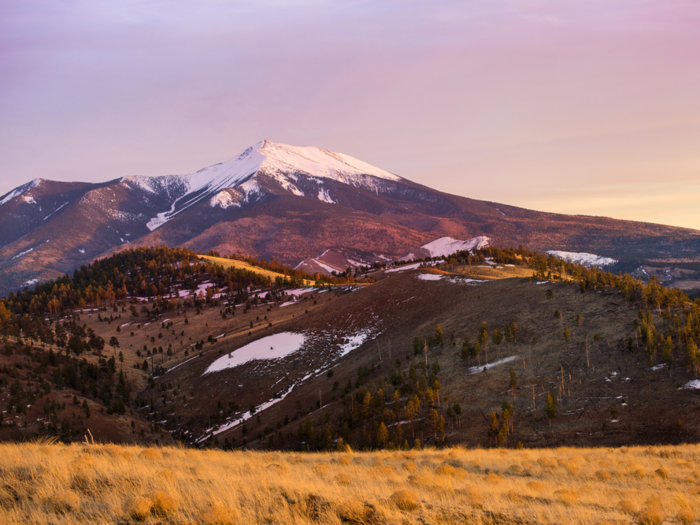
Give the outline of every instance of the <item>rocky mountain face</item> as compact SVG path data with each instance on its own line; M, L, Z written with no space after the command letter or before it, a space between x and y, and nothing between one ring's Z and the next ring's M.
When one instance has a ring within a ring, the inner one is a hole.
M101 256L129 245L180 245L203 251L236 252L269 258L313 272L327 273L354 265L404 258L418 258L446 248L443 243L485 236L495 245L511 246L524 245L536 250L563 250L592 253L618 259L647 257L656 259L695 258L700 250L700 231L605 218L544 213L446 194L410 181L349 156L313 147L293 147L264 140L228 161L191 174L156 177L131 176L97 184L56 182L38 178L0 197L0 294L4 295L24 285L56 277ZM430 244L446 236L453 239Z

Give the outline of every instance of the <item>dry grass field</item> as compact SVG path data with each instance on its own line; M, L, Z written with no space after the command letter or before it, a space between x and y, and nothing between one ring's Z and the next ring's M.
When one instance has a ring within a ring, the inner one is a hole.
M221 257L217 257L200 255L199 258L208 262L221 266L226 269L233 268L243 269L268 277L274 281L277 277L285 278L285 275L277 272L275 272L251 265L243 261ZM313 286L317 282L310 280L304 282L304 284Z
M64 524L97 523L302 524L320 523L337 524L520 524L693 523L699 502L700 446L576 449L572 448L516 450L453 449L397 452L296 454L273 452L229 452L175 448L149 448L109 445L58 445L38 442L31 444L0 444L0 523Z

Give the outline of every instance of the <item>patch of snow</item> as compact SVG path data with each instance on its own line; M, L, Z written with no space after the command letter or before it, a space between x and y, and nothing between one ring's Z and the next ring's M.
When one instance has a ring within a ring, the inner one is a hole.
M390 269L385 271L385 273L391 273L400 272L408 270L414 270L420 267L421 263L415 263L413 264L412 264L400 266L396 268Z
M34 248L31 248L27 250L19 253L15 255L12 259L13 260L17 259L29 253L34 251Z
M364 331L348 337L349 342L341 346L341 350L340 357L344 356L353 350L360 347L370 335L370 331Z
M23 185L18 187L4 195L0 201L0 205L2 205L21 195L40 184L41 180L37 178Z
M212 207L219 207L223 209L226 209L230 207L239 207L242 205L238 202L233 200L229 192L225 191L221 191L209 200L209 205Z
M684 389L700 389L700 380L691 380L682 387Z
M481 372L485 369L489 369L500 365L509 362L514 361L520 357L516 355L514 356L510 356L502 359L498 361L487 364L480 366L476 366L468 368L468 374L472 375Z
M321 201L332 204L336 204L337 202L332 199L329 194L327 189L325 188L320 188L317 197Z
M28 287L35 285L39 283L39 280L35 278L27 280L23 284L22 282L21 288Z
M419 274L417 277L418 279L426 281L435 281L442 280L444 276L443 275L431 274Z
M476 285L481 283L490 282L487 280L480 280L468 278L456 277L451 277L447 280L452 283L459 284Z
M45 220L47 219L59 211L64 207L70 203L68 201L60 206L53 212L46 216L43 220Z
M78 249L78 250L81 254L85 254L85 250L83 249Z
M655 371L661 370L662 369L666 367L665 363L661 363L661 364L651 367L650 370Z
M171 371L188 362L200 356L198 354L194 356L172 367L167 370L166 371L165 373L171 372Z
M569 252L565 251L549 250L546 253L567 261L589 267L601 267L613 264L617 262L615 259L584 252Z
M32 196L23 195L22 199L25 203L32 204L36 204L36 202Z
M210 434L217 435L230 429L235 427L254 416L248 411L239 417L223 425L213 432L211 429L207 430L201 438L196 442L203 442ZM289 389L276 398L263 403L256 407L256 414L283 400L292 390L297 385L292 385Z
M424 250L428 252L430 257L435 257L448 256L460 251L467 251L472 252L475 250L488 246L490 239L485 236L479 236L464 241L451 238L452 237L443 237L421 246L418 250ZM401 260L411 260L417 257L412 251L411 253L403 257Z
M214 361L205 371L203 375L236 367L253 360L266 359L277 359L282 358L299 350L304 344L306 337L302 334L290 332L282 332L277 334L271 335L252 342Z
M338 272L338 269L330 266L322 262L317 259L311 259L313 262L325 270L329 272Z

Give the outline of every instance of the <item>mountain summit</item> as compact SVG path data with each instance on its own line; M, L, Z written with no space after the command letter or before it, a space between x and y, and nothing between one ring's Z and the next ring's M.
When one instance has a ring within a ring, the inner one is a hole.
M446 194L415 183L350 156L316 147L296 147L263 140L231 159L190 174L153 177L131 176L95 184L34 179L0 197L0 295L22 286L57 277L97 258L129 246L163 244L224 253L239 252L296 266L307 260L309 268L322 273L349 265L391 261L407 255L422 257L463 244L459 239L486 237L496 246L527 246L532 249L583 252L622 260L633 258L695 258L700 250L700 231L597 217L573 216L536 212L512 206Z
M154 193L166 192L175 197L170 210L159 213L146 224L151 232L185 210L208 198L212 207L218 206L222 208L235 207L258 200L264 193L263 187L274 193L288 193L299 196L309 196L328 203L336 203L324 184L325 179L377 192L383 187L383 181L400 181L400 177L350 156L314 147L297 147L263 140L228 161L213 165L188 175L157 177L125 177L121 182Z

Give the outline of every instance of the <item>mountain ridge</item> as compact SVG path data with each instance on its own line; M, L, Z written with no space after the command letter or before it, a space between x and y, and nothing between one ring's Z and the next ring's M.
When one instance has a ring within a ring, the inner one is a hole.
M274 258L293 267L328 250L362 252L395 260L439 238L468 239L486 235L494 245L527 246L533 249L584 252L617 259L651 258L667 260L683 257L696 260L700 251L700 231L599 217L573 216L528 210L524 208L441 193L344 154L313 147L300 148L263 140L226 162L215 164L190 174L153 177L130 176L99 183L61 182L39 179L23 184L0 198L0 295L16 289L23 283L51 279L126 246L170 245L231 254L238 251L254 257Z

